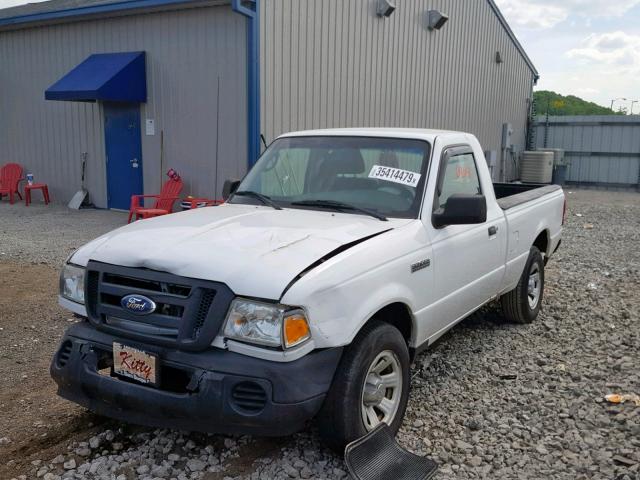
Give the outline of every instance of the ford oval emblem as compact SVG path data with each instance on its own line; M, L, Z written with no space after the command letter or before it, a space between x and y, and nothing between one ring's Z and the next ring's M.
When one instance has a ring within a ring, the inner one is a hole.
M156 303L147 297L140 295L132 295L134 294L125 296L121 300L121 306L126 310L134 314L139 315L146 315L150 314L154 312L156 308Z

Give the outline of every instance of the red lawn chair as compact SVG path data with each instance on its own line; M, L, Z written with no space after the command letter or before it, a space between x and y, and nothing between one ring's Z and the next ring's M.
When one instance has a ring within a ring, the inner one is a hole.
M160 195L136 195L132 196L128 222L129 224L135 215L135 220L150 218L172 213L174 202L179 199L179 196L183 188L183 181L179 177L176 179L170 178L164 185L161 191ZM144 198L155 198L156 202L152 208L144 208Z
M14 194L17 194L22 201L22 197L19 191L19 184L22 179L23 169L19 164L13 163L9 163L0 168L0 199L1 201L4 195L8 195L10 200L10 204L14 204Z

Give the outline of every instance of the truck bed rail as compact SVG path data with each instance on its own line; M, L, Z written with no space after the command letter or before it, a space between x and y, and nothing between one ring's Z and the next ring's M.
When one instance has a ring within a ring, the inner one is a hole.
M562 187L555 185L531 184L517 184L495 183L494 188L498 204L504 211L562 189Z

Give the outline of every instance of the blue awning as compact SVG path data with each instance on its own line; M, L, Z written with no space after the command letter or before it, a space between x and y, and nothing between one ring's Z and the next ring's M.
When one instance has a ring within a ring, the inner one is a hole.
M145 52L125 52L123 53L115 53L93 54L45 91L45 100L82 101L146 102L147 96L146 85Z

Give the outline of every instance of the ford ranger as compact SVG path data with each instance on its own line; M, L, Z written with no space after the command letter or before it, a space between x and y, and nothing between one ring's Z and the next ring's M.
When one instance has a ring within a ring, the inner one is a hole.
M209 432L284 435L294 433L315 416L326 443L338 449L385 421L395 432L402 422L409 396L411 360L455 325L487 303L498 300L506 319L520 324L535 321L543 301L545 264L559 246L566 204L562 188L553 185L493 184L480 144L472 134L441 131L401 129L346 129L289 133L275 140L241 182L228 182L225 204L134 222L86 244L69 257L61 273L59 303L84 319L68 329L50 365L60 395L97 413L137 424Z

